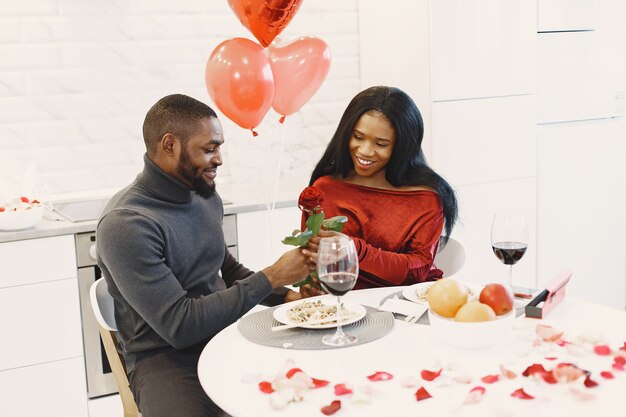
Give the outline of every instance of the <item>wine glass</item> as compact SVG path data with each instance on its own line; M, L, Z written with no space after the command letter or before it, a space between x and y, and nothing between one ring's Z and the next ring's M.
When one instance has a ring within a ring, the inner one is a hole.
M332 335L325 335L322 340L324 344L331 346L343 346L355 343L358 339L356 335L346 334L343 332L341 324L341 297L353 288L356 282L359 270L358 265L358 257L354 242L346 236L334 236L321 239L319 244L317 266L318 278L323 288L328 292L337 297L337 308L336 312L337 328L336 332Z
M512 267L522 258L526 251L528 246L528 225L526 219L522 213L497 213L493 219L491 230L491 244L494 253L500 261L509 266L506 285L513 293L512 278Z

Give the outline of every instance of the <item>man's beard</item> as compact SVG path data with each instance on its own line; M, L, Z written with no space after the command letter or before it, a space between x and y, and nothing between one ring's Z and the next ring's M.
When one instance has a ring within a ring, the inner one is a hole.
M181 158L177 167L177 172L190 183L193 190L199 195L204 198L208 198L215 194L216 188L215 183L210 184L206 182L202 176L199 177L194 174L194 167L191 163L186 147L183 146L181 150Z

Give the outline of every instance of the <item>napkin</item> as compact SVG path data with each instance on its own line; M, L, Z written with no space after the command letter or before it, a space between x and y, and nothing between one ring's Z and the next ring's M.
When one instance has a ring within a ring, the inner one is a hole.
M427 311L427 306L422 304L418 304L407 300L403 300L396 297L386 300L378 309L382 311L387 311L401 314L407 316L414 316L419 317Z

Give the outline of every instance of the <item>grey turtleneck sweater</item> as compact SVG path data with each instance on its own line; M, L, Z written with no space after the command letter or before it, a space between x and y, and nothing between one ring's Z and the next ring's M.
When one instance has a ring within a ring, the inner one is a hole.
M129 373L140 358L163 349L184 349L203 343L237 319L254 306L272 294L271 284L262 272L253 273L237 262L227 250L221 226L223 211L222 201L217 194L207 198L203 198L157 167L148 157L144 156L145 167L133 183L116 194L108 204L97 226L97 243L98 263L115 303L115 315L118 328L118 339Z

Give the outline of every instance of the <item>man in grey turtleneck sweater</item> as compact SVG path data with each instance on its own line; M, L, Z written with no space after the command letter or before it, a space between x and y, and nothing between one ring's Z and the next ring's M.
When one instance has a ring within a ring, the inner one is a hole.
M292 249L262 271L254 273L238 263L226 248L221 225L223 214L222 202L215 190L214 179L222 162L220 147L224 142L221 125L214 111L201 102L183 95L170 95L159 100L146 115L143 131L147 152L144 158L145 167L135 181L112 198L99 221L97 229L98 262L115 303L119 347L125 359L131 387L143 417L190 416L213 416L221 413L202 390L197 377L197 361L202 348L210 338L262 301L279 302L297 299L300 295L281 287L302 280L313 267L312 253L305 249Z

